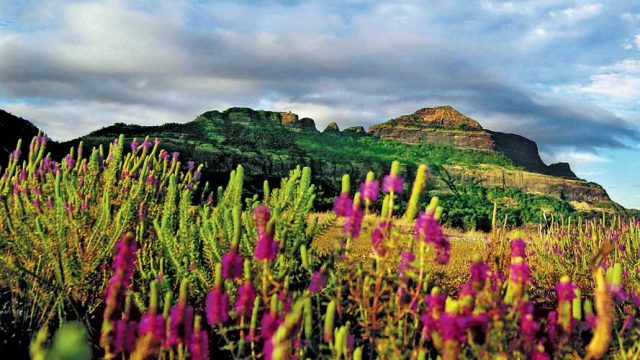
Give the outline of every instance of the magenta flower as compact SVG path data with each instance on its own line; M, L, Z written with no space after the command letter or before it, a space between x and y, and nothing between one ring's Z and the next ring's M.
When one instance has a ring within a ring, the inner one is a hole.
M186 302L180 301L170 309L170 327L167 341L169 346L174 346L180 343L185 343L189 339L193 324L194 308L190 305L186 305Z
M265 313L262 319L261 337L264 339L270 339L278 328L282 323L284 321L283 317L277 315L270 312Z
M131 143L131 150L132 152L136 152L137 148L138 148L139 144L137 140L138 139L133 139L133 141Z
M323 275L321 271L317 271L312 274L312 276L311 281L308 289L312 293L320 293L323 289L326 284L327 279L325 275Z
M159 345L163 342L166 330L165 326L165 322L162 314L157 314L147 313L142 316L140 320L138 331L140 338L150 333L153 337L154 343Z
M207 331L198 328L193 330L194 331L189 341L189 348L191 359L196 360L209 360L209 341Z
M116 244L116 250L112 265L114 273L109 282L105 298L105 308L104 319L107 320L112 318L113 313L124 296L125 291L132 281L136 256L137 246L133 240L133 234L127 233L122 236Z
M487 279L487 273L489 269L489 266L481 261L477 262L473 261L470 267L471 276L470 280L474 288L479 291L480 289L484 288L484 285Z
M414 262L416 258L414 254L406 251L401 253L401 257L398 269L399 278L404 282L408 281L408 276L407 271L413 271L413 267L412 263Z
M236 313L242 315L246 318L250 318L253 308L254 302L256 295L256 291L252 282L246 282L238 288L238 292L237 299L235 305L235 309Z
M526 256L525 250L526 246L524 240L520 239L515 239L511 241L511 256L512 258L516 257L520 257L525 258Z
M510 278L512 282L523 284L528 282L531 278L530 269L526 262L523 261L519 262L515 262L510 265Z
M433 216L432 214L424 212L420 212L415 222L414 229L414 238L417 240L423 239L426 244L431 243L434 245L436 252L436 262L440 264L447 264L450 258L450 244L447 238L443 233L442 228L437 220Z
M353 202L348 193L342 192L334 201L333 210L337 216L348 216L353 208Z
M531 344L535 340L537 331L538 329L538 325L535 321L532 314L527 314L520 318L520 331L524 339L525 343Z
M371 242L373 250L377 256L384 257L387 252L384 241L390 232L391 222L380 222L374 231L371 236Z
M385 193L389 193L392 191L395 193L399 193L403 192L404 180L400 177L396 175L390 174L384 176L382 186L382 191Z
M219 325L225 323L228 319L228 313L229 301L228 297L220 288L215 288L207 294L206 301L206 307L205 309L208 323L212 326Z
M346 217L343 229L343 233L348 237L355 238L359 238L362 222L364 215L362 211L359 206L354 205L350 213Z
M371 181L366 181L360 184L360 192L363 199L371 202L375 202L378 198L379 190L379 182L376 180L369 180Z
M279 243L273 239L273 234L268 230L268 225L270 218L270 213L269 208L265 205L259 205L253 212L253 216L256 222L258 237L254 251L254 256L259 260L271 261L275 259L278 251Z
M243 258L236 253L235 247L232 247L229 252L222 256L222 275L224 279L234 279L238 278L242 275L243 267Z
M556 296L559 302L568 301L572 301L576 298L575 291L577 286L570 281L559 281L556 285Z

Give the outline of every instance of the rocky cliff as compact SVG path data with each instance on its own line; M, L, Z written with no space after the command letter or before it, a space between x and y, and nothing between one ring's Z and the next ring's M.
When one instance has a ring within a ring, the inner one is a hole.
M486 130L476 121L459 112L450 106L442 106L433 108L423 108L410 115L404 115L386 122L369 128L370 133L381 138L413 144L426 143L436 145L442 145L493 153L502 153L517 165L536 173L569 178L577 178L567 163L546 165L540 157L536 143L531 140L519 135L497 132Z

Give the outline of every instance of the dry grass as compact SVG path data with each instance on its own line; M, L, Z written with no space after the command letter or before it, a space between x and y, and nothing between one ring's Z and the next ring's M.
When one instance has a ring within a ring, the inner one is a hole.
M486 254L489 235L481 232L470 232L464 233L454 229L445 228L444 231L451 241L451 259L447 265L439 265L434 262L435 255L432 247L428 245L426 255L425 270L438 285L451 292L456 292L459 286L469 278L468 271L469 262L474 255L478 254L484 258ZM362 230L359 238L351 241L349 254L350 260L365 267L372 267L375 259L371 246L370 237L377 223L381 221L379 217L372 215L367 215L363 221ZM394 247L387 257L388 266L393 269L397 268L400 252L410 249L415 243L412 230L414 224L397 218L394 222L394 230L392 236ZM344 218L340 218L325 233L313 240L312 247L320 254L326 254L330 252L337 246L336 241L343 239L342 229L344 222ZM321 223L331 215L328 213L313 214ZM414 265L418 266L417 260Z

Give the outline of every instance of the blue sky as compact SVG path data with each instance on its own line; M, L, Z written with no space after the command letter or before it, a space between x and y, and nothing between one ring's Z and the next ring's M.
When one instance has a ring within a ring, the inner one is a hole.
M320 129L333 120L344 126L373 124L429 106L450 104L492 130L518 133L537 141L546 162L568 161L580 177L602 184L616 202L640 209L640 56L640 1L558 1L554 0L490 1L269 1L242 2L168 1L16 1L0 0L0 107L32 121L56 139L69 139L114 122L149 124L188 121L205 110L242 106L292 112L314 118Z

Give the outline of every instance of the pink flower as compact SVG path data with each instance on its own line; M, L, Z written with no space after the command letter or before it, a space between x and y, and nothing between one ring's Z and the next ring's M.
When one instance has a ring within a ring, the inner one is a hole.
M208 323L212 326L219 325L225 323L228 319L228 314L229 300L227 295L220 289L215 288L207 294L206 301L206 310L205 308Z
M265 205L259 205L253 212L253 216L256 222L258 237L254 251L255 259L271 261L276 258L279 246L279 243L273 239L273 234L268 230L268 225L270 218L270 213L269 208Z
M194 330L193 334L189 342L189 348L191 359L196 360L205 360L209 359L209 342L208 335L206 331L198 328Z
M523 261L519 262L515 262L510 265L510 277L511 281L522 284L527 283L531 278L530 270L526 262Z
M520 239L515 239L511 241L511 256L512 258L516 257L520 257L525 258L526 256L525 250L526 246L524 240Z
M407 271L413 271L413 267L412 263L414 262L416 258L414 254L406 251L401 253L400 263L398 267L399 278L404 282L408 281L408 276Z
M308 289L312 293L320 293L323 289L326 283L326 276L323 275L321 271L317 271L313 273L310 284Z
M243 258L236 253L235 247L232 247L229 252L222 256L222 274L223 278L228 279L234 279L238 278L242 275L243 267Z
M371 202L375 202L378 198L379 188L379 182L376 180L365 181L365 182L361 183L360 188L360 192L363 199Z
M138 331L140 338L148 334L152 334L155 343L159 345L163 342L166 330L165 326L165 322L162 314L157 314L147 313L141 317Z
M343 192L334 200L334 204L333 209L337 216L348 216L353 208L353 202L348 193Z
M359 207L354 205L350 213L346 217L343 229L343 233L348 237L355 238L359 238L362 222L364 215L362 211Z
M400 177L396 175L390 174L384 176L383 181L382 187L382 191L389 194L392 190L394 193L399 193L403 192L404 180Z
M262 319L261 337L264 339L270 339L283 321L285 320L276 314L274 314L270 313L265 313Z
M127 233L122 236L116 244L116 250L112 265L114 273L109 282L105 298L106 307L105 308L104 319L111 319L113 313L124 296L125 290L131 283L133 275L136 256L137 246L133 240L133 234Z
M372 233L371 238L372 247L377 256L384 257L387 252L384 241L390 232L391 222L381 222Z
M238 288L238 292L237 299L235 305L235 309L236 313L242 315L246 318L250 318L253 309L254 301L256 296L256 292L254 286L252 282L246 282Z

